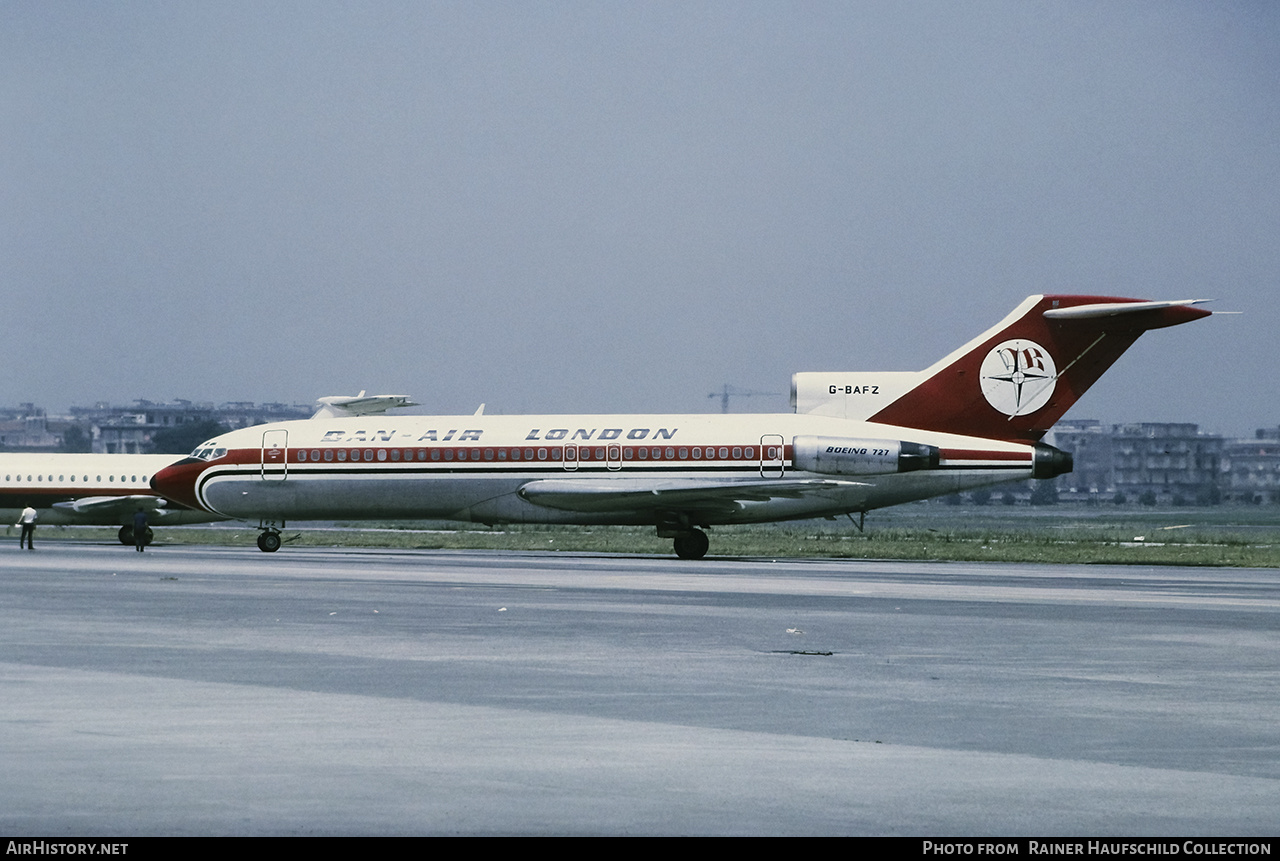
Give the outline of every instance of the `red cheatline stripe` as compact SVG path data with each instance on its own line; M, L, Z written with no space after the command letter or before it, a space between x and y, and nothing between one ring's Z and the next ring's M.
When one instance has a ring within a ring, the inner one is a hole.
M563 463L566 448L576 450L578 462L623 461L637 463L649 461L715 461L756 462L760 461L761 447L757 442L747 445L644 445L515 446L343 447L291 447L287 449L289 463L315 463L440 464L452 462L527 463ZM243 449L230 451L219 463L259 464L265 456L268 467L279 462L272 457L272 450ZM783 459L790 461L793 453L790 446L784 446ZM766 457L766 463L778 460Z

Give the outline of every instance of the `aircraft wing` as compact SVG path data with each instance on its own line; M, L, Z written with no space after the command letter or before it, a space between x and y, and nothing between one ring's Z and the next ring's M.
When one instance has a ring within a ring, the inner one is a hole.
M153 495L129 495L125 496L102 496L86 497L64 502L54 503L52 507L61 511L79 515L91 515L95 517L103 517L118 514L132 514L140 507L149 512L165 511L169 500Z
M783 498L802 498L823 491L838 490L867 485L862 482L828 479L722 481L699 479L654 479L620 478L616 479L548 479L529 482L519 490L519 496L534 504L561 510L590 513L608 513L668 511L730 513L743 510L748 503Z

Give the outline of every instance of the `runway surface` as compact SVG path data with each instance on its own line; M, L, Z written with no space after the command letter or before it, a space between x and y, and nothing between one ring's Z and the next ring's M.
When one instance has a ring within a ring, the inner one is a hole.
M783 834L1275 836L1280 807L1280 572L1272 570L949 564L819 560L709 559L423 551L160 547L143 554L118 546L48 541L35 550L0 552L0 830L9 835L506 834Z

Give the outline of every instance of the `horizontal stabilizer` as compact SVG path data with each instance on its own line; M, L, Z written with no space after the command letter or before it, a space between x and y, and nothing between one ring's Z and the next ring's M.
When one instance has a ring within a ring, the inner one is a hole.
M1055 308L1044 311L1044 317L1055 320L1090 319L1105 317L1110 317L1147 311L1154 311L1188 307L1204 303L1211 300L1174 300L1170 301L1143 301L1098 303L1062 308ZM1165 325L1172 325L1185 321L1178 319Z
M349 417L379 414L391 409L418 406L406 396L381 395L375 396L366 396L363 390L356 396L331 396L319 398L317 402L322 405L312 417L312 419Z

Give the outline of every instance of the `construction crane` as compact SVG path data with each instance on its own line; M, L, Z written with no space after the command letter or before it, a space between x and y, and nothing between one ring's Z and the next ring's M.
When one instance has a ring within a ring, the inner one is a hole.
M720 392L713 392L708 395L709 398L719 398L721 403L721 413L729 413L729 403L730 397L779 396L778 393L747 390L736 387L726 383Z

